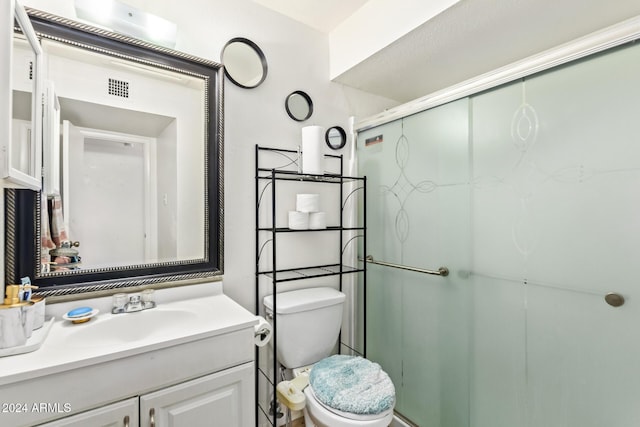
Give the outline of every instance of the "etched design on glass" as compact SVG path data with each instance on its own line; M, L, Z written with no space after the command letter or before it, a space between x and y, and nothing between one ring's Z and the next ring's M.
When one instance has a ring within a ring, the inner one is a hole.
M531 148L536 141L538 135L539 123L536 111L526 100L526 88L524 80L522 83L522 103L514 113L512 117L511 126L511 134L512 140L515 146L522 151L526 151Z
M426 193L434 191L438 186L435 182L428 180L421 181L416 184L410 181L406 175L405 170L410 159L410 146L409 141L404 132L404 119L401 123L402 128L401 135L396 142L395 153L396 164L399 170L398 175L394 182L391 186L381 185L380 188L383 194L390 194L398 201L399 208L395 216L395 233L397 238L401 243L405 243L410 234L410 219L409 215L405 209L405 205L410 196L415 192Z
M515 175L514 180L514 190L520 194L519 207L512 228L512 241L519 252L526 257L533 252L537 244L538 234L534 229L535 220L531 222L529 206L534 193L532 185L537 166L533 160L523 162L534 145L538 136L539 122L536 110L526 100L526 84L523 79L521 86L522 90L522 102L513 114L511 124L511 138L515 146L522 152L522 156L514 168Z
M582 165L572 166L560 169L550 174L550 178L557 182L566 183L581 183L587 181L595 176L600 172L596 169Z
M531 217L530 208L534 202L536 191L540 183L538 177L542 174L550 176L541 171L532 154L532 150L539 136L539 122L538 115L534 107L527 102L526 84L523 78L521 85L521 102L514 112L510 124L510 131L511 143L519 153L512 166L507 170L505 175L475 176L471 183L475 190L485 190L493 187L504 186L513 192L517 205L514 209L514 215L511 230L511 239L517 251L524 257L529 256L534 250L538 243L539 231L535 221Z

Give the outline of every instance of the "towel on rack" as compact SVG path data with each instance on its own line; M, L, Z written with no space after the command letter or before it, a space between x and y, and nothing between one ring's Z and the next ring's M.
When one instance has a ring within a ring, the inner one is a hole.
M55 193L49 200L50 206L51 216L50 220L51 224L51 236L54 244L58 247L60 247L62 242L69 240L67 234L64 223L62 205L61 196Z

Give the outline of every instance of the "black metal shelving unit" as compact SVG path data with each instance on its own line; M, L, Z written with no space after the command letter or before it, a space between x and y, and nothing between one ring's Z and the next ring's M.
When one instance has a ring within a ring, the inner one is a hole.
M337 276L342 291L343 276L349 274L362 274L363 296L366 300L366 261L356 261L356 266L345 265L343 259L346 248L351 244L361 243L362 253L366 253L366 177L352 177L343 175L344 169L343 155L324 155L329 172L321 175L299 173L301 153L295 150L273 148L255 145L255 165L256 247L255 290L256 294L255 313L261 314L262 296L260 290L261 276L272 283L270 291L273 296L273 312L276 313L278 287L279 283L304 280L321 277ZM276 227L278 183L294 180L302 191L307 183L333 185L339 188L340 196L340 217L338 225L331 225L324 229L295 230L285 227ZM288 233L339 233L339 247L335 248L339 258L336 264L316 265L282 269L277 268L277 249L278 237ZM276 355L277 322L275 314L272 319L271 358L265 365L261 359L260 348L256 348L256 426L264 419L268 420L271 426L276 426L279 417L276 390L280 368ZM359 220L362 225L346 227L344 223L345 204L357 192L363 198L362 209ZM260 224L260 213L270 188L271 212L267 214L270 224ZM264 249L271 244L270 267L261 267L261 259ZM263 388L269 397L266 402L261 402L260 395ZM345 188L348 184L351 189L345 196ZM362 353L366 353L366 341L364 341L364 348Z

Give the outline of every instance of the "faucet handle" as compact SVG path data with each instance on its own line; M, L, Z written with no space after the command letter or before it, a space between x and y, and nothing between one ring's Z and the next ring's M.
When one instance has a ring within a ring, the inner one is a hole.
M141 292L142 302L144 308L152 308L156 306L156 304L154 300L154 290L152 289L146 289Z
M126 294L122 293L117 293L112 296L112 313L119 313L124 312L126 303L127 303L127 298Z

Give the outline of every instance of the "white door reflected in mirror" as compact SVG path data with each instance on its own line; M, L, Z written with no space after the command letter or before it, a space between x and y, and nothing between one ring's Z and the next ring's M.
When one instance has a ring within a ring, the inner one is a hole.
M150 179L156 163L155 148L156 140L151 138L80 128L65 120L63 124L63 162L66 166L62 179L64 191L63 203L66 232L71 240L83 242L79 249L83 268L88 269L158 262L157 195L155 182ZM175 242L164 241L162 245L166 248L173 247L175 256Z

